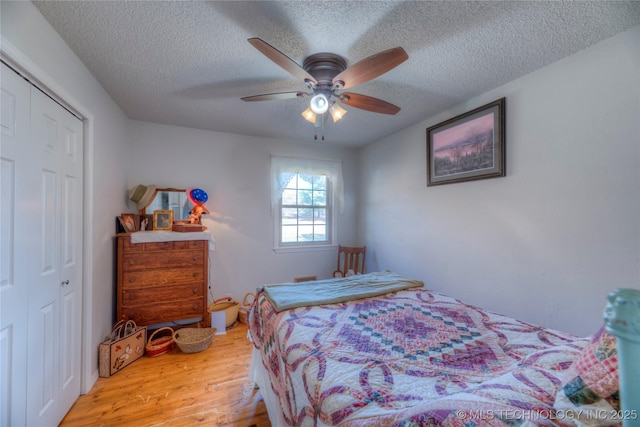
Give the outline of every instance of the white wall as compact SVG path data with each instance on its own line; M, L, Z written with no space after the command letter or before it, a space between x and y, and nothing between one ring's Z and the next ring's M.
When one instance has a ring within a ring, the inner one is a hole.
M356 228L355 204L359 178L356 168L356 151L352 149L336 148L320 142L311 144L252 137L143 122L132 121L130 125L131 148L128 155L132 169L129 175L130 187L140 184L179 188L197 187L207 191L209 198L205 205L216 219L211 229L217 247L213 254L210 276L210 285L213 298L230 295L239 300L248 292L253 292L258 285L292 280L295 276L316 275L320 278L327 278L335 268L337 250L275 254L274 249L274 227L271 213L269 177L271 155L278 155L343 161L345 204L344 214L340 215L338 224L339 242L346 245L355 244ZM130 212L136 209L130 206Z
M487 93L371 145L362 150L362 191L359 208L364 219L359 225L360 236L368 248L369 269L391 268L406 275L423 279L429 288L442 291L465 301L528 321L582 335L593 333L601 324L606 294L618 287L640 287L640 26ZM426 128L501 97L506 97L507 177L426 188Z
M75 55L46 21L31 2L12 2L2 1L0 4L3 58L8 54L27 68L33 74L85 116L85 190L85 203L84 304L83 345L83 390L88 390L97 377L97 351L99 342L110 332L114 315L114 252L113 247L114 217L126 208L125 188L127 170L121 166L128 152L126 132L128 119Z

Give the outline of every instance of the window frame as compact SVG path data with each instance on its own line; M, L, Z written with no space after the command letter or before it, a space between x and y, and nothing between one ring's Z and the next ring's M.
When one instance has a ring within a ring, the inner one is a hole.
M294 205L287 204L283 204L283 197L280 197L277 204L274 209L274 252L281 253L305 251L331 250L337 247L336 241L337 233L337 217L334 188L333 184L329 178L325 176L326 180L326 205L324 206L326 210L326 241L312 241L302 242L298 241L292 242L282 242L282 210L287 207L296 208L313 208L313 205L302 205L298 204ZM290 172L297 175L324 176L320 173L296 172Z

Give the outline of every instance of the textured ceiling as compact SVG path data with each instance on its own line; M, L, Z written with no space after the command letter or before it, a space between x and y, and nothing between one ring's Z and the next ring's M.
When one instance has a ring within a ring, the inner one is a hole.
M331 52L345 57L349 65L384 50L401 45L410 58L394 69L372 81L353 87L349 91L380 98L402 108L395 117L346 107L348 112L342 121L325 125L325 141L317 144L364 145L409 126L468 99L542 67L640 23L640 1L515 1L493 2L424 1L414 2L386 1L212 1L42 1L35 5L131 119L248 135L312 142L315 128L299 114L305 109L309 98L244 103L240 97L276 92L306 90L306 86L275 64L247 42L247 38L260 37L300 64L312 53Z

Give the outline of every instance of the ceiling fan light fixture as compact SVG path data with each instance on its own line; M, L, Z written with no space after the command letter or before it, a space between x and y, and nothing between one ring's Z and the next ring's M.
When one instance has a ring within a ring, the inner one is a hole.
M347 112L347 111L338 104L334 103L329 109L332 118L334 123L342 119Z
M312 108L307 108L306 110L301 113L305 120L309 121L311 123L315 124L316 118L316 114L310 109Z
M310 103L310 107L313 112L317 114L324 114L329 108L329 101L324 94L320 93L312 97Z

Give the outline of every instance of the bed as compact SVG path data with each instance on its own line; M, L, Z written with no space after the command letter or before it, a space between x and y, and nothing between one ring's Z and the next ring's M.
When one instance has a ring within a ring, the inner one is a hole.
M610 296L607 325L590 337L577 337L567 333L522 322L463 302L426 288L422 282L408 279L389 271L328 280L268 285L259 288L249 316L249 334L254 346L251 371L254 380L261 390L273 426L407 427L411 426L622 425L639 425L637 385L634 380L626 382L631 393L620 393L617 372L634 365L637 377L640 335L635 324L627 319L638 319L640 291L631 290L631 304L624 297L625 319L620 319L615 307L618 297ZM631 355L626 361L616 355L616 340L609 325L624 329Z

